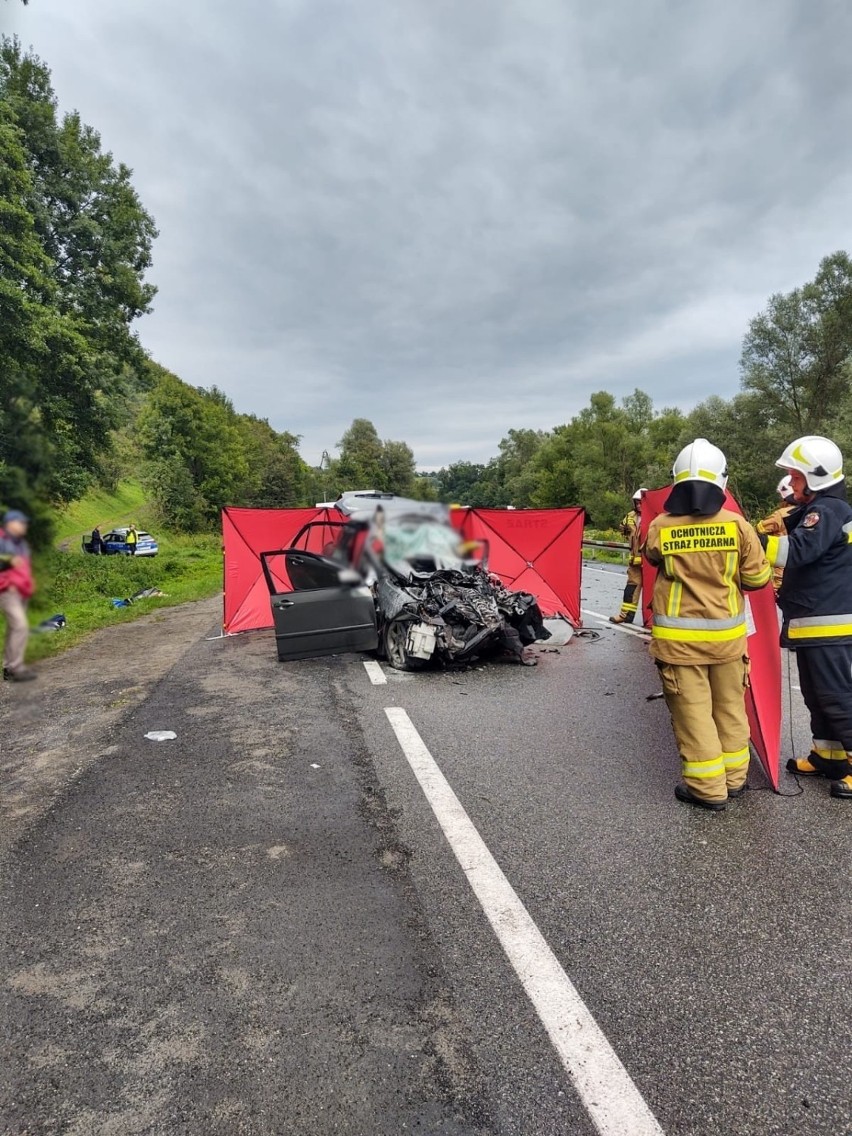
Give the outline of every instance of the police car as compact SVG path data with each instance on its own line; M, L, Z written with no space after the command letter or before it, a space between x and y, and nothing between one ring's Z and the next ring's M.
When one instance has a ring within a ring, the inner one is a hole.
M129 528L115 528L102 535L103 548L102 553L106 555L121 554L130 555L131 548L126 539ZM151 535L143 531L138 531L135 556L155 556L158 552L158 543ZM83 547L85 552L94 552L90 542L84 540Z

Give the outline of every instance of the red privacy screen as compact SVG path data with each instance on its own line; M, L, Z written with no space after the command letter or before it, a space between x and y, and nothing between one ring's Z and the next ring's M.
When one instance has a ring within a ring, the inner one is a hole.
M321 553L325 545L338 531L339 515L333 510L313 508L291 509L268 509L224 508L222 515L224 563L224 601L223 628L228 633L271 627L272 619L269 593L263 574L260 558L261 552L291 547L300 531L309 521L326 522L308 531L307 542L301 540L299 546L308 551ZM281 591L289 590L287 585Z
M576 626L580 623L581 548L584 514L583 509L513 510L452 509L452 523L466 539L485 539L489 545L489 567L510 590L527 591L535 595L545 616L563 615ZM225 508L222 514L224 561L224 629L228 634L273 626L268 589L263 576L259 553L290 547L306 523L319 521L299 543L299 547L318 553L339 533L340 516L334 509L253 509ZM281 579L282 591L288 590L287 582Z
M463 508L452 510L452 522L466 539L486 539L489 543L488 568L511 590L528 592L535 595L543 614L548 618L563 614L575 627L580 625L580 588L582 561L582 538L585 513L582 508L512 510Z

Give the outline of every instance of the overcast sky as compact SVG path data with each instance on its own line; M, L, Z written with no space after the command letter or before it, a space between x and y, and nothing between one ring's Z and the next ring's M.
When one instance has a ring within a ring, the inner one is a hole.
M770 296L811 280L823 255L852 246L852 65L852 3L834 0L376 0L30 0L0 0L0 18L50 65L61 109L77 109L116 157L134 168L134 185L160 228L150 278L159 289L154 312L137 326L152 356L190 383L224 388L237 407L301 435L303 457L316 464L356 416L371 418L382 437L408 441L421 468L491 457L510 427L550 428L569 419L601 388L623 397L639 386L661 406L690 407L712 393L735 394L742 334Z

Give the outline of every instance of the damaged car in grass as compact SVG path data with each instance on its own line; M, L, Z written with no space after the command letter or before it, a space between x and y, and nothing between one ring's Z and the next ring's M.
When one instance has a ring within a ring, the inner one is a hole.
M448 507L374 492L346 493L333 506L340 519L308 523L295 538L293 547L261 553L263 572L270 593L278 656L281 661L354 651L378 650L395 669L413 671L433 665L462 665L478 659L501 657L534 666L524 647L550 637L533 594L510 591L488 570L488 542L463 540L451 524Z

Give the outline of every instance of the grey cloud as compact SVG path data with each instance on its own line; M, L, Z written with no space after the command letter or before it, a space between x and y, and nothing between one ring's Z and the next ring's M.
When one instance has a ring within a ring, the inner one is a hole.
M746 323L773 293L811 277L821 256L849 243L848 201L852 172L845 136L852 109L845 54L852 14L840 1L805 9L793 0L685 5L666 0L591 6L557 0L401 0L219 3L205 0L126 6L106 0L40 0L25 10L23 33L51 65L62 106L77 106L119 157L134 166L136 187L161 226L152 279L161 287L155 312L139 330L156 357L192 383L220 385L244 408L305 436L304 455L314 462L357 415L373 418L382 436L407 439L423 465L488 457L511 426L549 427L572 416L602 386L621 396L641 386L662 406L676 395L687 406L714 392L730 396L738 387L737 358Z

